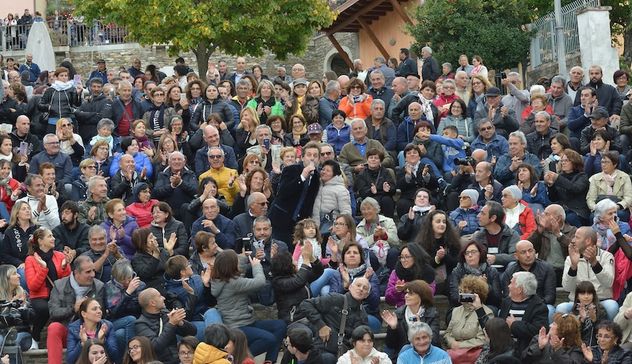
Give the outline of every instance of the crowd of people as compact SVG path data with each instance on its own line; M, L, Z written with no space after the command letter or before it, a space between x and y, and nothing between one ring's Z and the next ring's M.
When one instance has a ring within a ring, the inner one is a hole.
M265 362L302 363L511 363L515 362L632 363L632 236L630 232L632 107L628 73L617 70L611 87L598 64L587 68L589 82L584 84L584 68L574 66L568 75L557 75L524 89L519 73L507 72L494 87L481 57L462 55L456 65L438 63L427 46L416 60L403 48L398 59L375 58L370 68L357 59L349 76L329 72L310 80L303 64L277 68L275 76L237 56L232 73L227 61L210 62L206 75L198 75L179 57L170 76L136 58L129 67L107 68L106 60L97 60L95 70L83 79L67 58L54 70L40 70L31 54L22 63L1 57L0 152L0 298L21 314L11 325L20 333L15 344L25 349L47 346L49 363L61 363L65 352L67 363L252 363L254 356L265 355ZM254 314L252 303L276 307L277 319L263 319ZM448 297L447 317L434 304L437 294ZM386 333L382 352L374 345L376 333ZM568 302L556 302L558 286L568 293Z

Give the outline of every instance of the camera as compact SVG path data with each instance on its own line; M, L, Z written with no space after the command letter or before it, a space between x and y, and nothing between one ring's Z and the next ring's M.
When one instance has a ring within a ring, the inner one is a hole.
M361 101L361 96L353 96L353 102L356 103Z
M464 166L468 166L475 167L476 163L476 161L471 157L468 157L464 158L455 158L454 160L454 164L457 166L461 165Z
M469 302L470 303L474 302L475 296L475 294L467 293L462 293L460 294L459 295L459 300L460 302L465 303Z

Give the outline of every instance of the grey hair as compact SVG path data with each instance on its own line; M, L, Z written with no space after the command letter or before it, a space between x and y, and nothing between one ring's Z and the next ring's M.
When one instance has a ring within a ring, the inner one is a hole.
M360 209L361 208L366 205L370 205L377 210L377 213L379 213L381 209L379 204L378 201L371 197L367 197L363 199L360 205Z
M102 234L107 238L107 234L105 228L104 228L100 225L95 225L91 226L88 232L88 239L92 238L93 235Z
M271 127L265 124L260 124L262 125L258 125L255 130L255 135L258 136L260 130L265 129L271 134L272 134Z
M126 259L117 260L112 266L111 276L114 280L120 283L134 276L134 271L130 261Z
M177 150L172 152L171 152L168 157L168 158L169 163L173 157L176 156L180 156L184 159L186 160L186 159L185 155L181 152Z
M329 94L330 93L334 91L339 92L340 92L340 85L338 81L336 80L332 80L328 82L325 88L325 93Z
M513 76L520 78L520 73L513 71L511 72L510 72L506 75L509 77L515 77Z
M550 122L551 120L551 116L548 112L544 111L538 111L535 115L535 117L541 116L545 118L546 120Z
M47 134L43 137L43 141L44 143L48 143L52 138L56 138L57 136L56 134L50 133L48 134Z
M551 80L551 84L555 84L553 83L560 84L563 88L566 83L566 81L564 77L560 75L555 75Z
M503 189L502 193L509 193L516 201L520 201L522 198L522 192L520 188L516 185L512 185Z
M373 109L375 105L380 104L385 107L385 102L383 100L376 98L375 98L372 103L371 106L371 110Z
M523 271L513 273L513 278L515 278L515 285L521 288L524 295L528 297L536 294L537 288L538 283L536 277L533 273L524 271Z
M452 64L448 62L446 62L442 64L442 67L448 67L450 71L451 70L453 69L453 68Z
M382 56L378 56L374 58L374 61L379 63L382 64L386 64L386 61L384 57Z
M551 208L555 214L559 215L562 219L564 222L566 219L566 214L564 209L561 205L557 204L551 204L547 207L550 208Z
M525 134L521 131L515 131L511 133L510 132L509 137L513 137L512 136L520 139L522 144L526 146L527 142Z
M605 198L604 198L595 205L594 214L595 216L600 217L604 215L607 211L613 208L617 208L617 204L613 201L611 199Z
M208 149L207 156L210 156L211 151L215 150L219 150L224 158L225 154L224 150L220 147L209 147Z
M121 90L124 86L127 87L133 88L133 87L132 83L126 80L121 80L118 85L117 90Z
M382 79L385 79L385 75L384 74L380 69L377 69L371 72L371 76L376 75L382 77Z
M428 51L430 55L431 54L433 53L432 49L428 46L426 46L422 48L422 52L424 51Z
M271 225L271 221L267 216L263 215L258 217L253 220L253 224L252 225L254 230L255 225L258 223L265 223Z
M447 79L443 81L443 85L449 84L455 87L456 87L456 82L452 79Z
M90 177L90 178L87 183L87 190L90 191L93 189L98 181L105 181L105 179L103 176L97 175Z
M432 329L430 327L427 323L423 322L418 322L414 325L409 326L408 332L408 336L409 342L413 342L415 337L421 333L425 333L430 337L428 338L432 339L433 335Z
M364 127L365 130L367 130L367 128L366 123L364 119L356 118L352 120L351 121L350 123L352 127L353 125L353 124L357 122L361 122Z
M110 129L110 131L114 130L115 124L114 126L114 122L111 119L107 118L102 118L97 124L97 130L102 129L100 128L106 127Z
M543 95L545 94L545 90L544 86L540 85L532 85L529 92L530 92L530 96L538 95Z
M239 79L241 80L237 83L236 87L241 86L251 86L250 82L248 81L250 80L248 80L244 78L245 79Z

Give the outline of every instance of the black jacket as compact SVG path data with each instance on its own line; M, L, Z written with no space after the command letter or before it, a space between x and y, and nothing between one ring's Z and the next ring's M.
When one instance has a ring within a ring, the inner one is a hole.
M164 292L164 277L166 261L170 258L169 254L165 249L160 249L160 255L158 259L147 253L139 251L136 252L131 261L132 267L140 279L147 284L147 288L154 288L161 292Z
M416 212L413 220L408 219L408 214L402 215L398 224L398 235L399 239L407 241L413 241L417 235L420 229L422 223L425 218L430 212L430 210L424 213Z
M588 86L596 89L596 92L599 105L605 107L608 111L610 115L620 115L623 105L622 101L615 87L603 83L603 81L599 81L597 84L590 82L585 86ZM581 104L581 93L577 91L573 106L577 106Z
M543 300L545 304L555 305L556 295L556 276L552 266L546 262L536 258L536 260L529 271L536 276L537 284L537 295ZM508 288L511 278L515 272L525 271L524 270L517 260L508 264L501 278L502 282L501 286L503 291L503 297L507 297L509 293Z
M487 305L491 305L499 308L502 301L501 274L494 267L490 266L485 263L485 268L481 273L485 275L489 290L487 300L483 303ZM448 298L451 305L456 306L462 305L459 298L459 285L463 276L470 274L474 274L473 272L469 271L464 267L463 263L459 263L453 271L449 275L449 294Z
M115 126L113 133L113 135L119 136L118 129L118 124L122 118L125 112L125 106L118 96L116 99L114 99L111 105L111 116ZM131 104L132 102L132 114L127 117L132 120L142 119L144 112L141 103L132 97ZM130 127L131 129L131 122Z
M151 342L153 348L158 360L166 364L175 364L179 363L177 345L177 335L182 337L191 335L195 336L197 332L196 326L185 320L183 326L176 326L169 324L166 310L158 314L151 314L144 311L140 317L135 323L136 334L148 338Z
M398 320L397 327L393 329L387 326L387 330L385 342L386 346L392 350L396 357L404 345L409 344L408 335L408 323L405 314L406 306L404 305L395 310L395 314ZM431 328L433 333L432 338L432 345L439 347L441 347L441 337L439 329L439 314L435 307L427 307L421 317L421 321L427 323Z
M207 100L200 103L193 113L191 117L191 123L193 130L197 130L199 128L199 124L205 122L211 114L216 113L220 115L222 119L225 123L228 128L231 128L233 124L233 115L231 110L229 106L222 100L217 99L215 100Z
M552 186L548 187L548 191L551 202L559 204L566 210L570 210L574 212L585 219L587 219L590 213L586 201L586 197L589 187L589 177L583 172L574 172L569 174L563 173L559 174L558 177Z
M429 57L423 61L421 73L422 78L424 81L427 80L436 81L441 74L441 69L437 61L434 57Z
M183 223L171 217L165 226L164 229L152 223L149 229L156 238L159 247L164 247L164 242L169 239L171 234L175 233L177 238L174 248L174 255L182 255L188 258L189 254L188 234Z
M531 341L528 347L522 354L522 360L527 363L538 364L551 364L555 363L562 364L582 364L586 363L580 347L571 347L567 349L563 348L556 351L548 344L541 350L539 347L537 334Z
M4 233L4 237L0 246L0 264L10 264L16 267L25 262L25 260L28 254L29 246L29 241L33 234L33 232L39 227L36 225L32 225L24 231L18 225L7 227Z
M78 134L82 137L84 144L88 144L93 136L97 135L97 123L103 118L112 119L112 114L111 101L103 94L96 96L92 96L79 107L75 112L75 116L77 120L78 128Z
M495 264L506 266L512 261L514 260L515 247L520 238L517 232L513 230L503 223L503 225L500 233L501 235L498 250L498 254L496 254L496 259ZM486 229L482 228L473 234L472 240L481 244L486 247L488 246Z
M388 169L384 167L380 167L380 169L374 171L366 168L354 178L354 189L361 198L380 196L393 196L396 192L396 183L391 169ZM391 187L388 193L383 190L384 182L388 182ZM374 194L371 191L371 185L375 184L377 192L378 193Z
M417 174L413 176L409 182L406 179L405 175L406 173L404 168L398 168L396 173L397 187L401 192L400 199L414 200L416 192L419 188L425 188L431 191L437 190L439 186L437 176L432 175L431 171L427 181L422 174L423 170L423 166L420 164L417 170Z
M544 136L535 131L526 135L527 143L527 148L528 152L535 155L540 159L544 159L551 155L552 151L550 145L550 141L553 136L557 131L549 128L548 132Z
M74 307L76 300L76 294L70 283L70 276L55 280L51 293L48 304L50 320L54 322L59 322L63 324L67 324L73 320L77 319ZM104 283L95 278L92 285L85 295L85 297L95 298L100 303L101 307L105 307L105 300Z
M197 193L198 181L196 175L192 171L185 167L180 173L182 181L180 185L175 188L171 186L170 178L172 175L171 169L169 167L157 175L156 181L152 195L157 199L167 202L173 208L175 216L181 216L181 208L183 204L191 202Z
M278 318L284 320L287 324L291 323L294 315L298 307L303 300L312 298L312 294L310 290L310 283L314 281L322 275L324 268L319 259L317 258L310 266L303 264L297 272L290 276L273 276L271 283L275 294L278 313Z
M151 182L146 179L146 177L141 178L138 172L133 172L132 182L122 175L122 171L120 169L110 178L109 185L110 188L108 193L108 197L112 199L117 198L124 200L126 206L134 202L135 197L133 194L133 189L135 185L141 182L148 183L151 187Z
M285 167L282 172L277 195L267 215L270 219L274 228L278 227L287 226L289 221L294 219L294 213L297 208L304 186L310 180L302 181L301 176L304 166L302 162ZM315 172L311 177L311 181L308 186L305 199L295 220L296 223L301 220L312 216L313 205L319 189L320 180Z
M39 101L38 109L42 112L48 112L50 117L74 117L75 108L81 104L81 101L74 87L64 91L58 91L51 87L44 92L44 94Z
M527 302L527 307L521 320L517 320L512 324L510 329L513 337L516 339L515 353L522 353L528 347L531 340L534 336L538 334L541 327L548 328L548 308L542 299L536 295L533 295L524 302ZM499 312L498 317L504 320L508 317L513 303L511 298L507 297L503 301Z
M55 250L63 251L64 245L76 250L76 255L78 256L90 249L89 245L88 234L90 227L86 224L77 221L77 226L72 230L68 230L63 223L54 228L52 232L55 239Z

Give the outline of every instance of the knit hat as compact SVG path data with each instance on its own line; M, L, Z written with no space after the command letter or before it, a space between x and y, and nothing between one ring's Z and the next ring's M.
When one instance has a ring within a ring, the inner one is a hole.
M517 201L518 201L522 200L523 194L520 188L516 185L512 185L507 187L502 191L508 193Z
M460 193L460 197L467 196L465 197L469 197L472 203L473 204L477 204L477 203L479 196L479 192L474 189L465 189Z
M140 201L139 197L139 193L144 190L150 188L149 184L145 182L139 182L134 185L134 186L132 190L133 200L133 202L138 202Z

